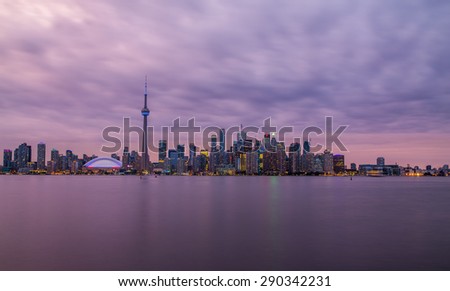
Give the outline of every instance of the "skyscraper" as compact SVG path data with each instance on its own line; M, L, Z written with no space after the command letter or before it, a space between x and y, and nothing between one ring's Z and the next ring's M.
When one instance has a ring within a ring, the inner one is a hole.
M217 150L217 137L214 133L211 137L211 150L209 151L213 152L216 152Z
M384 167L385 163L385 161L384 157L378 157L377 160L377 166L382 167Z
M165 157L166 159L167 149L167 140L159 140L158 156L159 162L164 162Z
M168 152L168 159L169 157L171 171L174 171L176 169L178 157L178 153L177 150L173 149L169 149Z
M223 127L220 131L219 136L219 140L220 152L224 152L225 150L225 130Z
M129 164L130 164L130 158L129 147L127 147L125 146L123 151L122 160L122 167L126 169L127 169Z
M215 173L217 170L218 165L219 167L220 157L220 152L217 151L217 149L215 150L212 149L212 150L209 157L209 168L208 168L211 173Z
M333 155L330 150L326 149L324 152L323 157L323 170L325 173L326 174L333 174L334 170L334 160Z
M52 149L51 154L51 159L53 171L59 171L61 168L61 160L60 158L59 151L55 149Z
M184 158L185 154L185 148L184 144L181 144L177 145L177 157L180 158Z
M304 141L303 146L303 154L306 154L310 152L310 145L309 141L305 140L307 141Z
M289 156L288 170L290 174L296 174L300 172L300 143L295 142L297 143L292 143L289 147L289 152L288 156Z
M345 162L344 155L338 154L337 154L333 156L333 165L334 171L336 174L345 172Z
M66 150L66 154L67 160L68 169L70 170L73 160L74 156L72 150Z
M196 153L197 149L194 143L190 143L189 146L189 166L191 170L194 170L195 166L195 161Z
M144 103L144 107L141 111L141 113L143 117L143 132L142 151L143 155L142 158L142 170L147 172L148 168L149 158L148 153L148 149L147 142L148 144L147 135L147 120L150 113L149 109L147 107L147 77L146 75L145 82Z
M20 145L17 150L17 161L16 159L17 167L18 169L23 168L27 168L27 165L30 161L31 163L31 146L29 146L25 143L24 143Z
M270 135L269 133L265 133L264 135L263 144L265 151L269 151L270 149Z
M44 170L46 165L46 145L42 142L38 144L37 149L37 169L42 170Z
M12 151L8 149L6 149L4 150L3 159L3 167L7 169L9 169L11 168L12 158Z

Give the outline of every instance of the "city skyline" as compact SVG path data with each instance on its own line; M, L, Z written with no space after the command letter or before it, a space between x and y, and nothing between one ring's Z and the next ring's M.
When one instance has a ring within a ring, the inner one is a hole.
M63 150L70 147L74 152L101 155L102 128L120 124L124 117L131 117L134 124L141 124L139 112L142 99L142 76L148 74L150 87L149 106L152 112L149 122L157 128L167 125L178 116L186 120L194 115L202 126L216 125L226 127L236 124L254 124L270 116L277 125L303 128L310 125L322 125L324 116L333 116L338 123L350 125L343 138L349 150L345 159L359 164L372 163L380 154L393 163L424 166L448 164L447 148L450 141L449 120L450 98L450 66L446 60L450 46L446 33L450 27L450 4L446 2L412 1L368 1L357 3L343 1L281 1L212 3L208 1L154 1L149 3L71 2L41 1L37 3L0 3L4 23L2 27L0 51L4 68L0 74L1 149L13 149L23 142L36 146L41 141Z
M123 174L136 174L152 172L168 175L200 175L320 175L345 175L384 176L447 176L449 171L449 165L435 166L429 164L422 168L416 165L401 165L388 161L382 156L377 157L376 163L357 164L345 160L345 156L341 154L334 154L329 150L313 152L309 141L304 141L302 146L298 141L287 146L282 142L276 140L275 135L265 134L262 140L249 138L245 131L240 131L229 149L224 148L225 140L225 131L223 128L217 141L217 135L212 135L210 139L211 148L207 151L191 142L187 148L184 144L179 144L173 148L167 148L167 140L159 140L158 159L147 166L143 159L147 155L146 151L139 152L125 147L122 152L113 153L109 157L83 154L79 156L71 150L66 150L65 154L54 148L50 152L50 160L46 156L46 144L41 142L37 146L37 157L32 159L32 146L22 142L14 151L7 149L3 150L4 155L1 173L38 174L88 174L97 166L104 170L108 168L117 174L119 170Z

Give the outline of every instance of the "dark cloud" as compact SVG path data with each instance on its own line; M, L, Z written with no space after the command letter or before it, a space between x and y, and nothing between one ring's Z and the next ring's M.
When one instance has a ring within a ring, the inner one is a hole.
M1 146L12 147L31 136L59 145L78 139L81 151L98 142L101 130L108 125L121 123L122 117L130 116L138 123L142 99L144 74L149 76L152 123L165 126L174 118L196 116L200 122L226 126L238 124L260 124L265 117L271 116L281 124L301 126L323 122L324 115L334 115L338 123L350 125L349 134L372 133L376 134L448 132L450 101L450 40L447 36L450 26L450 3L446 1L345 1L166 1L52 1L48 0L33 4L18 1L2 5L0 14L3 20L0 29L0 53L2 64L0 75L0 115L4 125L0 126ZM433 141L440 144L450 141L445 135Z

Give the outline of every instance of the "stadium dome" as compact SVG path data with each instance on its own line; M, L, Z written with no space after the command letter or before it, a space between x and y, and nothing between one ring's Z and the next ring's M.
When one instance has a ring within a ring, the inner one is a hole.
M99 157L87 162L84 166L85 168L90 169L118 169L122 167L122 163L118 160L113 158L105 157Z

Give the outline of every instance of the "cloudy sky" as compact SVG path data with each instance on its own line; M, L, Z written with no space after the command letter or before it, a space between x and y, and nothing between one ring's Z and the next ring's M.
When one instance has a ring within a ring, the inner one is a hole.
M366 1L326 0L247 0L243 1L227 0L65 1L0 1L0 148L14 148L24 141L36 148L37 142L44 141L48 148L100 155L102 129L112 125L121 126L123 117L130 117L133 124L140 125L144 76L148 75L150 88L149 93L150 123L157 127L171 125L173 118L181 117L182 122L194 116L199 126L215 125L226 127L242 124L259 126L265 118L271 117L276 126L294 126L299 133L307 126L324 126L325 116L333 116L335 125L350 125L341 138L349 150L345 162L368 163L383 155L388 163L440 166L450 162L449 148L450 136L450 2L437 0L370 0ZM321 137L313 137L313 141L321 142Z

